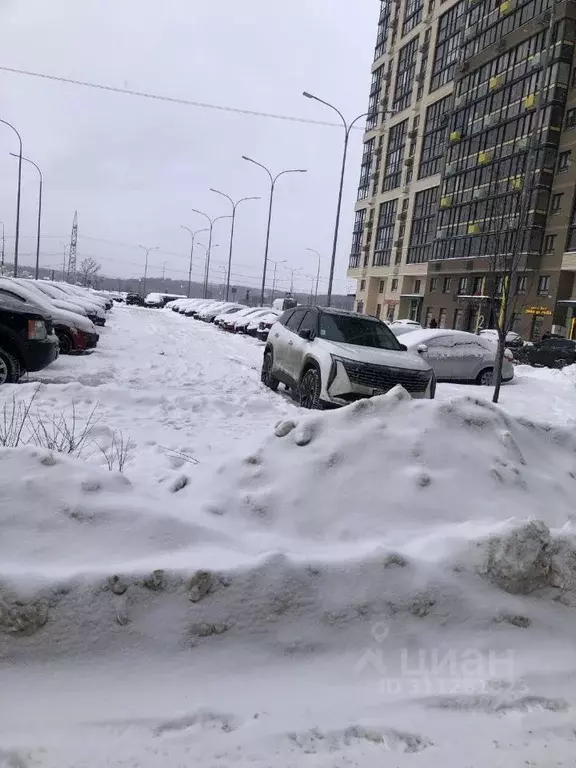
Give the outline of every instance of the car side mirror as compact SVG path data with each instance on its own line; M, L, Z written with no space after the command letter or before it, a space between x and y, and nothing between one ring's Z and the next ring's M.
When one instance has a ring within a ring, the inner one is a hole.
M407 351L408 349L406 345L400 343L399 346L400 350L403 351Z
M428 350L428 346L425 344L420 344L417 348L417 352L420 354L425 354Z
M304 329L300 331L299 332L299 337L307 341L312 341L314 336L313 331L310 329Z

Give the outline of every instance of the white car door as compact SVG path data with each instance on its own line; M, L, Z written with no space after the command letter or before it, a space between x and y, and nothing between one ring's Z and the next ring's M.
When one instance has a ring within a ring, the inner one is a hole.
M292 343L288 345L287 359L287 364L288 372L295 381L299 381L302 367L303 359L307 350L313 342L313 340L307 340L298 335L304 330L312 331L314 339L318 333L318 313L313 310L308 310L305 314L291 340Z
M297 331L306 311L305 309L296 309L287 318L284 324L279 323L274 326L274 331L272 340L274 351L274 368L279 369L290 376L292 376L290 366L291 355L292 349L297 338Z
M448 380L456 378L453 374L454 338L448 335L434 338L426 342L427 351L421 354L432 367L438 380Z

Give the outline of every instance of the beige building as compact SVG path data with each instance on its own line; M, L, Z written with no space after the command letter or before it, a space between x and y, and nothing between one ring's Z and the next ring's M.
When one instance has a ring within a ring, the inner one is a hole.
M494 242L493 228L514 230L518 220L518 201L527 175L531 195L522 248L523 260L510 290L521 299L514 326L527 337L536 338L549 328L574 336L572 316L576 301L576 217L574 208L576 117L574 42L576 38L576 3L545 0L445 0L382 0L365 137L348 275L357 280L356 304L359 310L385 319L411 318L469 330L493 326L498 300L487 297L487 260Z

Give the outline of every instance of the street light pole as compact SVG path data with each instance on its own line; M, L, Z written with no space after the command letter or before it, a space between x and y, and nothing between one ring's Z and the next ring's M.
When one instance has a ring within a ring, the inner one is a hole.
M342 121L345 133L343 152L338 199L336 217L333 240L333 244L327 295L327 306L331 306L332 291L338 242L344 184L349 142L351 131L355 124L361 119L369 116L374 113L364 113L355 118L349 125L343 115L337 107L307 92L303 92L303 96L316 101L328 107L337 113Z
M274 177L272 173L267 167L247 156L242 156L243 159L256 165L266 171L269 177L271 185L270 191L269 208L264 259L261 293L261 305L264 305L264 299L267 267L271 226L274 194L277 181L283 175L291 173L306 173L306 169L291 169L285 170L279 173Z
M189 263L187 297L190 298L191 289L192 273L193 259L195 244L195 238L199 233L210 231L206 228L194 231L189 228L185 226L181 225L181 228L189 232L191 236L191 247Z
M302 268L287 268L291 273L291 282L290 293L293 297L294 293L294 274L302 270Z
M237 207L243 202L251 200L260 200L260 197L248 197L240 199L235 203L231 197L217 189L212 188L209 190L224 197L232 204L232 218L229 253L228 266L226 281L226 302L229 299L230 283L233 249L235 225L236 211Z
M313 253L317 255L318 259L318 265L316 278L315 291L314 302L317 303L318 295L319 283L321 263L321 258L320 253L316 250L311 248L307 248L306 250Z
M43 189L43 175L38 165L28 158L12 153L10 155L17 158L21 161L25 161L34 167L37 171L39 175L38 213L37 226L36 260L35 273L35 279L39 280L40 249L41 233L42 211Z
M22 139L19 132L17 130L12 124L0 118L0 122L13 130L19 141L19 152L17 196L16 207L16 224L14 252L14 277L17 277L18 271L19 244L20 232L21 189L22 181L22 170L23 148Z
M209 242L207 250L207 256L205 268L205 273L203 291L203 298L207 298L209 280L210 262L212 245L213 229L214 225L217 221L232 217L228 215L217 217L213 219L203 212L192 208L191 210L207 219L210 224L209 233Z
M143 283L142 292L145 299L146 293L147 272L148 270L148 261L149 253L154 250L159 250L159 247L153 247L147 248L141 245L139 247L143 249L146 253L145 260L145 267Z
M4 275L5 252L5 230L4 223L0 222L2 229L2 248L0 256L0 276Z
M286 260L276 261L269 259L270 262L274 264L273 283L272 288L271 303L273 303L275 294L276 284L276 274L278 265L287 263Z

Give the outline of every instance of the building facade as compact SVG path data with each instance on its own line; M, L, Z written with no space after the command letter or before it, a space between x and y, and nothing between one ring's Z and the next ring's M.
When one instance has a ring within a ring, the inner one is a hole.
M442 327L474 331L481 327L493 327L503 289L513 297L514 329L532 340L551 330L576 337L576 211L575 202L576 164L576 72L575 68L576 2L542 0L381 0L381 5L348 276L357 279L356 303L358 310L388 320L408 317L429 325L433 319ZM504 280L497 270L498 258L515 251L519 256L514 274Z

